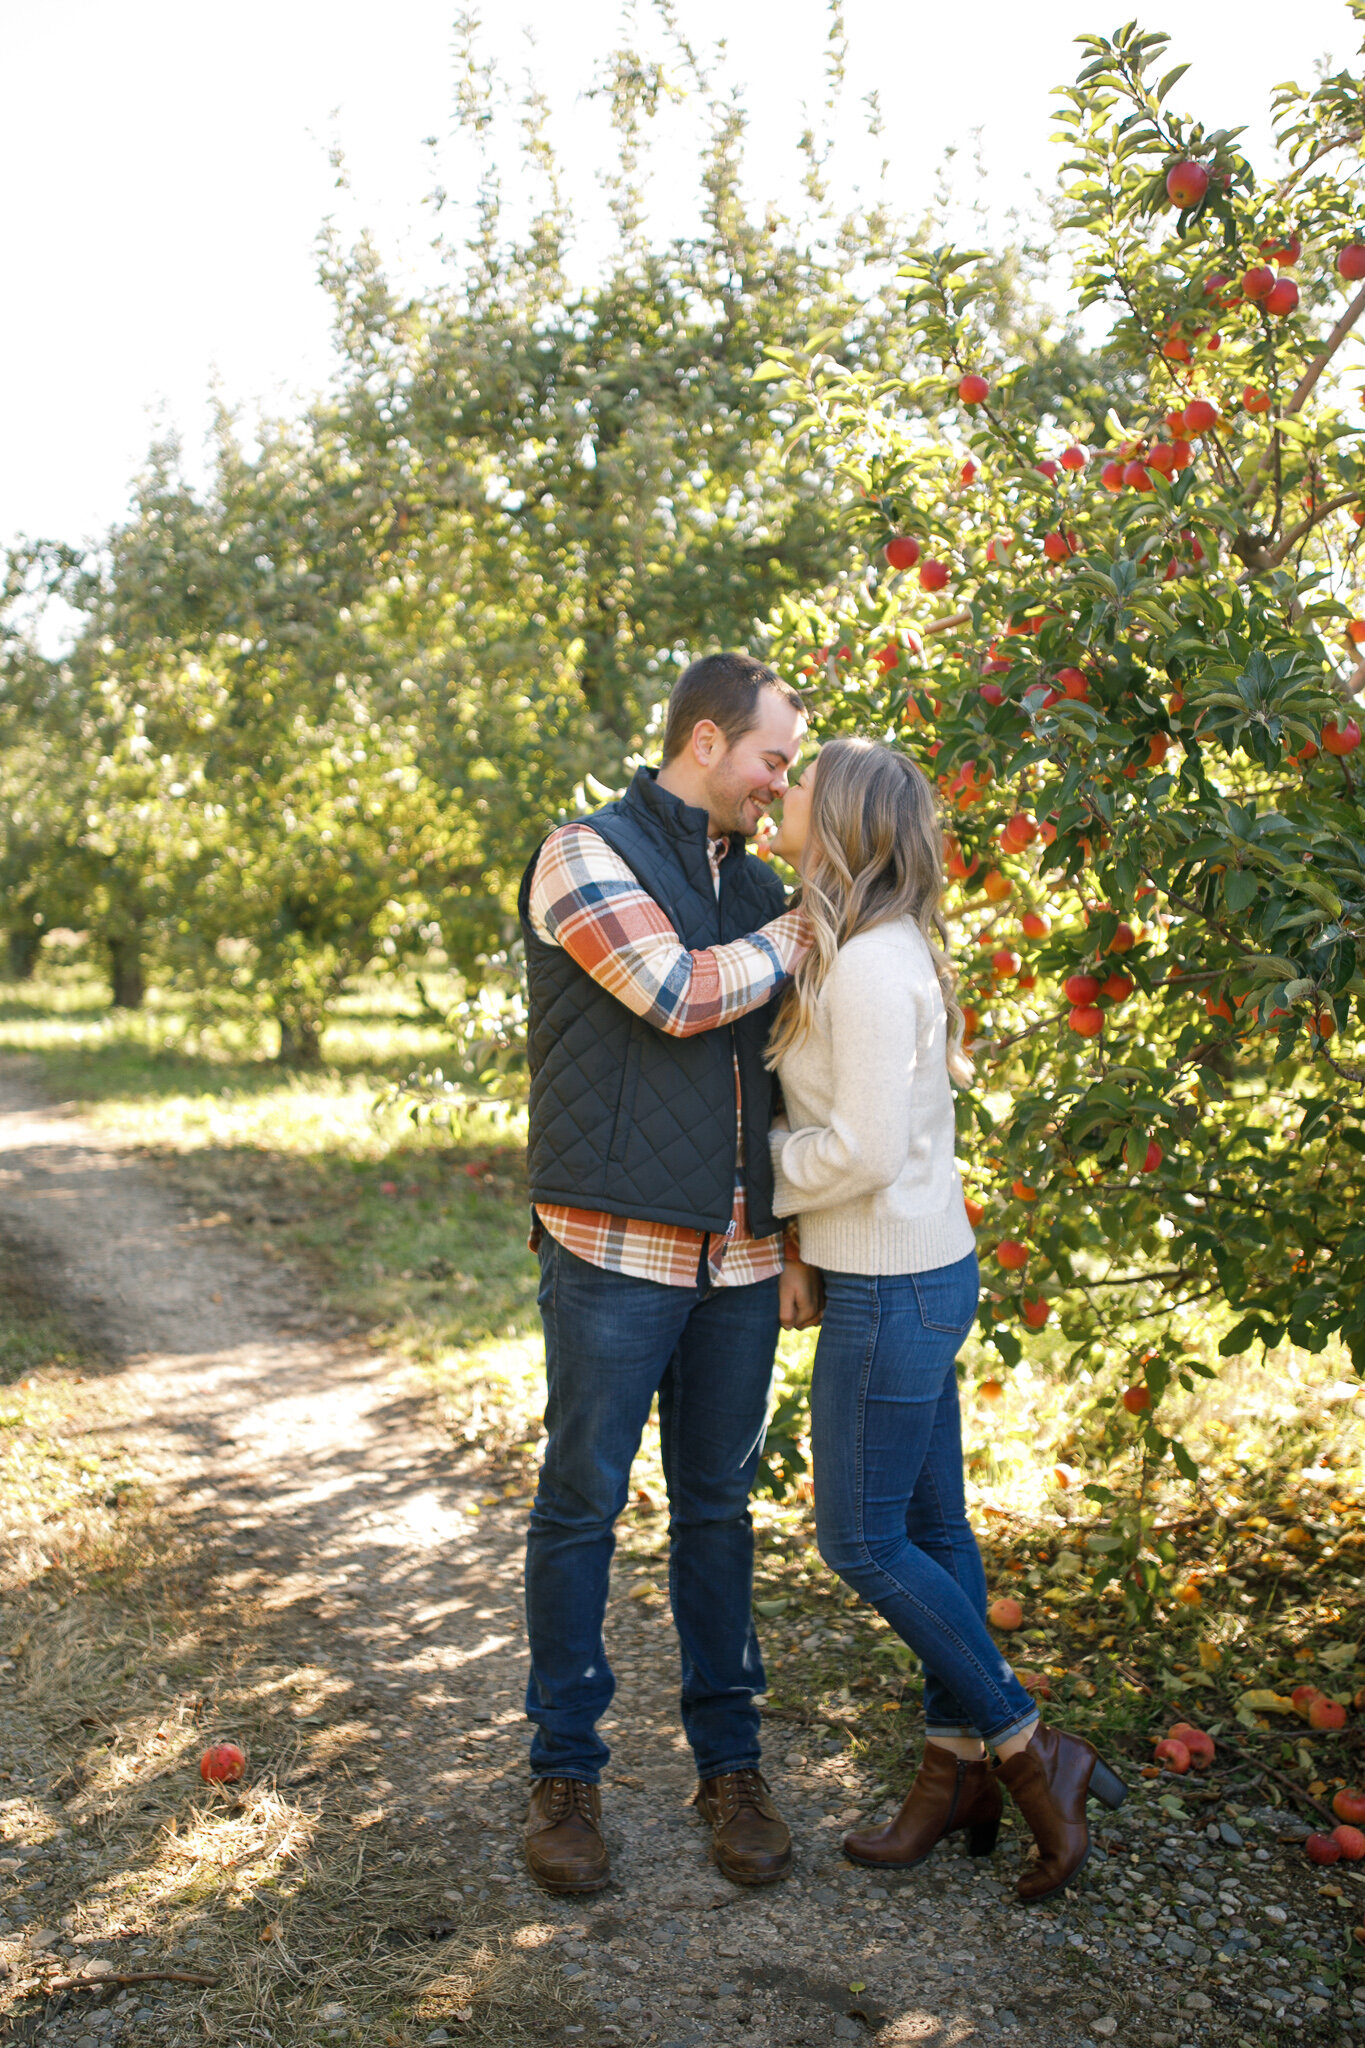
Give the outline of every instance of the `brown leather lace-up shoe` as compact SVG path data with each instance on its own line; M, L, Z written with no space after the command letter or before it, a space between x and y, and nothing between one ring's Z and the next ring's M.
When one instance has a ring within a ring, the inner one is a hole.
M772 1800L768 1787L760 1772L752 1768L722 1775L700 1782L693 1802L712 1829L712 1853L720 1872L738 1884L755 1885L778 1881L788 1873L792 1859L791 1837Z
M985 1758L971 1763L929 1741L925 1744L919 1772L896 1818L879 1830L844 1837L844 1854L852 1861L869 1866L908 1868L924 1861L941 1838L959 1829L968 1830L968 1854L974 1857L989 1855L995 1847L1003 1804L999 1783Z
M531 1876L545 1889L554 1893L598 1891L610 1881L609 1857L600 1830L601 1801L598 1787L572 1778L554 1777L534 1781L524 1835L525 1860Z
M1118 1808L1126 1796L1126 1788L1088 1741L1040 1723L1026 1749L997 1763L998 1778L1009 1791L1031 1831L1038 1849L1038 1861L1017 1879L1016 1894L1024 1904L1040 1900L1065 1886L1089 1858L1090 1842L1086 1811L1087 1797L1096 1796L1109 1808Z

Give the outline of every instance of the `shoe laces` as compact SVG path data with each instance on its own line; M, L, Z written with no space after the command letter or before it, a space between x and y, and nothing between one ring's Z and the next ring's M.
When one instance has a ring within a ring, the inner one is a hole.
M572 1812L593 1827L596 1823L592 1808L591 1787L584 1781L567 1778L559 1778L552 1781L552 1788L549 1801L550 1817L557 1821L566 1818Z
M733 1815L746 1807L762 1814L764 1808L765 1782L757 1769L750 1767L727 1775L722 1781L722 1800Z

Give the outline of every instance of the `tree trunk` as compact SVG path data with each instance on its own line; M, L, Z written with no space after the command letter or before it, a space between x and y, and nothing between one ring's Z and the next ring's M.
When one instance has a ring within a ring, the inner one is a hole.
M310 1015L291 1012L280 1015L280 1041L278 1057L279 1064L303 1068L316 1068L322 1065L321 1043L322 1025L318 1019Z
M145 976L137 940L109 939L108 944L109 949L113 1007L136 1010L142 1007L145 994Z
M7 955L8 975L12 980L21 981L33 977L41 948L42 932L34 927L21 927L8 932Z

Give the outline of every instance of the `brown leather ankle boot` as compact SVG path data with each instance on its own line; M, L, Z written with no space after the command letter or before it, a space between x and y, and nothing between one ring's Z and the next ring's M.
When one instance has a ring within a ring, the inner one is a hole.
M1085 1863L1091 1850L1085 1803L1090 1795L1097 1797L1109 1808L1118 1808L1126 1796L1126 1788L1088 1741L1040 1723L1026 1749L997 1763L996 1769L1031 1830L1039 1852L1037 1862L1020 1876L1015 1887L1018 1898L1028 1904L1042 1899L1065 1886Z
M599 1787L574 1779L556 1777L539 1779L533 1783L524 1836L524 1852L528 1871L547 1892L592 1892L604 1888L610 1881L610 1861L601 1833L601 1803Z
M844 1837L843 1850L850 1860L863 1865L907 1868L924 1861L941 1838L956 1830L967 1828L969 1856L990 1855L996 1843L1003 1803L999 1785L986 1759L970 1763L928 1740L924 1748L919 1772L895 1819L879 1830Z
M778 1881L786 1876L792 1864L792 1838L772 1799L767 1782L756 1768L748 1768L700 1781L692 1803L712 1828L712 1855L722 1874L737 1884L756 1885Z

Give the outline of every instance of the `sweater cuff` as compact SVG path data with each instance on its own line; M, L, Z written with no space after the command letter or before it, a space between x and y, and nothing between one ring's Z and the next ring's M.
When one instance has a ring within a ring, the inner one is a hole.
M791 1132L785 1129L772 1129L769 1134L774 1186L773 1197L773 1213L779 1217L789 1217L797 1215L801 1205L799 1196L786 1178L782 1168L782 1150Z

